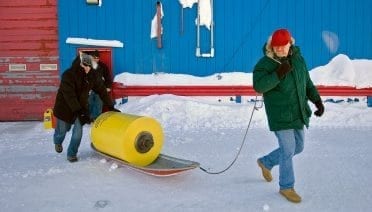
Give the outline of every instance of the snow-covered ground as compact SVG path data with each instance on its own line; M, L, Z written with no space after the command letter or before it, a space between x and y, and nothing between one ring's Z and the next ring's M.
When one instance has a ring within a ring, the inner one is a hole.
M114 161L104 159L90 148L89 125L84 127L84 134L78 156L80 160L76 163L69 163L66 159L66 151L60 154L55 153L52 140L53 130L44 130L42 122L0 122L0 211L155 211L370 211L372 196L372 171L368 165L372 159L372 108L367 106L365 97L324 97L326 110L321 118L311 117L310 128L306 130L305 151L295 158L296 189L304 200L299 204L294 204L287 201L278 193L278 167L273 168L274 180L270 183L264 181L256 164L256 159L277 147L276 137L268 129L264 108L255 111L245 144L236 162L228 171L218 175L210 175L197 168L177 176L162 178L153 177L122 167L116 168ZM223 170L234 158L242 141L252 110L254 97L243 97L243 101L239 104L227 98L212 97L208 98L182 97L171 95L155 95L141 98L129 98L128 103L116 105L122 112L153 117L161 123L165 134L165 141L162 153L199 162L203 168L213 171ZM70 133L64 143L65 150L69 142ZM221 79L234 77L224 73ZM372 82L370 78L365 80L364 85ZM330 100L343 100L337 104ZM184 81L191 81L184 76ZM142 76L136 76L137 81ZM367 65L372 62L366 60Z

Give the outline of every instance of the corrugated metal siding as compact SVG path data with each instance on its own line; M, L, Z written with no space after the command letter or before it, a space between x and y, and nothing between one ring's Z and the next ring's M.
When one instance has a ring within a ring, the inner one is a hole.
M0 116L0 120L41 120L45 109L53 106L55 95L58 88L59 80L58 34L57 31L57 9L56 0L35 0L31 1L23 0L14 0L12 1L0 1L0 101L1 105ZM11 65L25 67L25 69L15 70L10 70ZM41 70L40 64L44 64L54 70Z
M198 76L204 76L219 72L241 71L251 72L256 62L262 55L262 46L271 32L280 27L285 27L291 30L307 61L310 68L325 64L336 55L341 53L347 55L351 58L372 58L372 1L368 0L351 1L347 0L314 0L310 1L300 0L268 0L258 1L236 0L214 0L215 44L215 58L199 58L195 57L196 37L195 19L196 15L196 5L191 9L184 9L183 26L183 35L180 31L181 7L178 0L162 0L164 13L163 24L164 29L162 49L156 49L156 40L150 40L150 23L155 14L156 0L104 0L101 7L88 5L83 1L60 1L58 6L61 65L61 71L65 70L70 64L76 52L77 45L69 45L65 43L67 37L77 37L110 40L121 40L124 44L124 48L113 48L113 69L116 74L126 71L134 73L149 73L158 72L192 74ZM331 32L337 35L339 40L339 45L335 53L329 50L322 38L323 32ZM209 40L206 30L202 30L202 51L207 51Z

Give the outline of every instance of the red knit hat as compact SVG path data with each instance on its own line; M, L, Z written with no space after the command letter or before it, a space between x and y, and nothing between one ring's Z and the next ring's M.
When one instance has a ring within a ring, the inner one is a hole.
M287 44L291 41L291 35L289 31L285 29L278 29L273 33L271 42L271 46L283 46Z

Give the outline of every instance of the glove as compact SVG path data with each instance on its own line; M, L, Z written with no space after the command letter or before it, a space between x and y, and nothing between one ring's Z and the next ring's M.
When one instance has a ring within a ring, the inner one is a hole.
M121 112L121 111L117 109L112 106L111 106L107 109L110 111L117 112Z
M291 66L288 59L287 60L283 60L282 62L276 71L278 78L281 79L288 73L290 72L292 67Z
M91 121L88 111L87 111L83 109L82 109L77 112L78 114L78 118L82 126L85 124L90 124L91 122Z
M324 114L324 106L321 100L318 101L314 103L317 109L314 113L315 115L319 117L322 116L323 112Z

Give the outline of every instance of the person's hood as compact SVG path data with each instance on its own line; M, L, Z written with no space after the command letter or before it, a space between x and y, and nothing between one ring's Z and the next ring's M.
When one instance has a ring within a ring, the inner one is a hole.
M269 36L269 37L266 43L264 44L263 49L263 53L264 55L269 57L275 60L274 55L273 47L271 45L272 36ZM291 38L291 47L292 45L291 49L293 47L295 43L295 40L292 36Z

